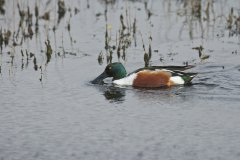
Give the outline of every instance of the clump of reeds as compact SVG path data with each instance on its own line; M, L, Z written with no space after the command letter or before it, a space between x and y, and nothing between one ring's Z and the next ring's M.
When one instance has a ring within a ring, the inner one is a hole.
M2 32L2 28L0 31L0 42L1 54L2 52L3 45L4 41L4 38Z
M37 4L35 4L35 10L34 8L36 21L35 24L35 32L38 33L39 27L39 21L38 23L39 19L39 10Z
M148 2L146 0L144 3L145 10L147 14L147 18L149 21L150 18L153 14L148 7Z
M64 0L58 0L58 24L63 17L64 17L66 10L65 4Z
M142 35L141 33L141 35L142 41L144 53L144 57L145 67L148 67L150 65L150 61L152 56L152 47L151 46L152 38L150 35L149 40L149 44L148 51L146 50Z
M130 25L130 23L127 17L128 16L128 12L126 10L126 18L122 13L119 18L120 22L120 27L117 33L116 34L116 39L115 43L113 42L114 40L112 37L112 32L111 34L112 26L107 24L106 23L105 38L105 44L106 56L107 62L108 64L112 62L113 54L115 51L119 60L121 57L124 61L126 57L126 50L131 46L133 37L135 36L136 32L136 18L134 21L133 25ZM98 59L99 64L102 64L103 54L104 53L100 52Z
M232 7L230 11L230 12L227 18L227 28L229 31L229 36L238 35L240 34L240 15L238 15L234 13L234 9Z
M45 43L46 47L46 58L47 56L46 64L48 64L50 62L52 53L52 48L49 40L48 39Z
M201 2L203 1L199 0L191 0L191 5L192 15L194 15L196 17L201 18L201 9L202 7Z
M5 8L4 10L5 0L0 0L0 14L5 14Z
M18 11L20 18L18 28L18 29L14 38L18 39L19 36L21 36L25 39L28 38L32 39L32 37L34 33L32 28L33 24L33 15L30 10L30 8L28 5L27 10L23 10L20 6L18 2L17 4ZM36 7L35 9L35 15L38 14L38 10L36 14ZM38 21L38 18L36 18L36 21ZM16 42L15 45L13 46L16 46Z
M211 56L204 53L203 52L204 49L202 45L198 46L200 47L195 47L191 48L198 51L198 55L201 61L202 61L207 59Z
M12 34L10 30L4 31L3 32L1 28L0 33L0 47L2 52L3 46L4 44L5 47L8 46L10 40L11 34Z

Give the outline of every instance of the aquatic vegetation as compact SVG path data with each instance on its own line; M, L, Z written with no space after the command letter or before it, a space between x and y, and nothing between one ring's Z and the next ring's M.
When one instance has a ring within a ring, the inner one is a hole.
M38 69L37 60L35 56L34 57L33 61L34 65L34 68L37 72Z
M52 54L52 48L49 40L48 39L45 43L46 47L46 58L47 56L46 64L48 64L50 62Z
M43 76L43 71L42 66L39 67L40 71L40 76L39 81L42 82Z
M200 0L192 0L190 1L191 5L192 15L194 15L196 17L201 18L201 14L202 10L201 12L202 7L201 3L203 2Z
M5 0L0 0L0 14L3 14L4 16L5 12L4 6L5 4Z
M116 50L116 52L118 59L122 58L124 61L126 58L126 50L131 46L134 35L135 37L136 31L136 20L134 20L133 27L129 25L130 24L124 21L127 21L121 13L119 20L120 20L120 28L116 34L116 40L114 44L111 31L112 30L112 26L108 24L106 24L105 37L105 45L107 64L108 64L112 62L113 54ZM128 16L127 12L126 10L126 16ZM133 33L132 31L133 29Z
M35 31L37 35L39 28L39 10L37 4L35 4L35 10L34 8L35 13L34 11L35 15L35 20L36 18L35 27Z
M98 58L98 62L101 66L103 64L104 56L103 57L103 53L102 50L99 54Z
M58 23L60 23L60 20L64 17L66 10L65 4L64 0L58 0Z
M227 28L229 31L229 36L239 35L240 33L240 16L239 14L235 14L234 11L234 10L232 7L231 10L227 18Z
M131 63L132 59L137 59L142 66L150 66L156 63L166 64L171 63L187 64L196 63L193 59L183 58L185 55L172 45L166 50L162 50L162 42L158 42L159 38L164 41L173 41L167 37L173 34L170 28L173 28L175 38L180 41L187 38L194 39L206 39L210 36L220 35L218 38L229 32L229 35L239 35L240 25L240 21L239 14L234 6L228 8L229 13L222 15L215 11L217 2L210 0L206 1L198 0L163 1L162 8L157 8L152 1L127 0L123 2L119 2L115 0L98 0L96 4L88 0L83 2L56 0L53 1L49 0L43 2L37 1L10 1L0 0L0 9L5 11L0 13L1 18L0 39L0 47L3 57L3 62L12 62L14 66L24 69L27 69L28 64L38 72L41 65L44 71L48 69L50 61L67 58L70 56L81 58L94 54L96 62L100 65L107 64L117 61ZM173 23L168 26L164 23L157 21L162 18L158 9L163 9L163 15L169 15L164 20L174 21L177 20L178 28ZM87 44L95 44L99 41L100 45L95 53L88 53ZM83 35L88 37L82 37L82 31L88 27L90 21L95 24L98 28L93 27L92 31ZM204 53L204 49L198 49L199 61L207 60L210 56ZM78 19L83 19L86 12L91 19L78 23ZM215 26L224 26L224 30L214 30ZM88 39L88 42L84 42L84 38ZM221 25L220 23L225 22L226 24ZM115 8L118 12L114 12Z
M233 21L234 21L233 18L234 20L233 8L231 8L231 10L228 16L227 23L227 27L228 29L232 29Z
M99 0L101 1L107 5L111 4L112 5L116 3L116 0Z
M2 49L4 40L2 32L2 28L0 31L0 42L1 52L2 54Z
M45 12L41 17L40 15L40 19L42 19L48 21L50 20L50 12L49 11Z
M149 20L153 14L149 8L148 10L148 2L146 1L144 2L144 6L147 16L148 21Z
M212 25L216 23L216 18L217 20L214 10L214 1L212 0L207 1L199 0L183 0L179 7L177 15L181 17L185 17L185 20L180 29L179 33L179 37L180 37L184 36L183 32L188 32L190 39L198 38L196 37L204 38L208 36L209 36L209 30L212 29ZM187 28L187 30L183 30ZM200 30L199 31L199 32L196 31Z
M199 47L193 47L192 49L199 51L198 52L199 57L201 60L202 61L209 58L211 56L203 53L204 48L203 48L201 44Z
M5 35L3 37L5 38L3 38L5 46L7 46L9 44L9 40L11 36L11 32L12 31L8 30L2 34Z
M143 43L144 57L145 67L148 67L150 65L150 61L152 56L152 52L151 45L152 39L151 35L149 38L149 42L148 53L146 50L142 35L141 33L142 45Z

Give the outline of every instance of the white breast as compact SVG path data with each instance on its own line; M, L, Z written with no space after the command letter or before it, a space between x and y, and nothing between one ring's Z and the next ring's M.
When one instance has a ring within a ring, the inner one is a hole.
M113 83L118 85L122 85L129 86L133 85L133 82L136 77L136 73L134 73L129 76L118 80L114 80Z

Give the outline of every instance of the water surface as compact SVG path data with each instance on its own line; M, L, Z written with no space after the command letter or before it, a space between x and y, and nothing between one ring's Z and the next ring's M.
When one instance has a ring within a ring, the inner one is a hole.
M0 81L0 159L7 160L19 160L46 159L51 160L78 159L95 160L102 159L137 160L176 159L235 160L240 158L240 104L240 94L239 31L233 27L228 29L228 17L233 7L234 17L239 17L239 10L240 4L238 0L201 1L200 16L197 11L192 12L192 6L184 1L171 0L133 1L111 1L107 4L104 0L88 1L65 1L66 12L62 19L58 19L58 6L57 1L18 1L22 10L27 11L28 5L33 16L33 38L25 37L21 45L14 46L12 37L8 45L3 47L0 57L0 64L1 68ZM125 26L132 26L136 17L136 47L133 37L129 36L131 44L126 50L126 55L118 59L116 50L113 51L112 62L119 61L124 64L128 72L144 66L144 54L142 38L147 51L150 42L152 49L152 56L150 60L150 65L182 65L186 63L196 65L191 71L200 73L190 86L178 86L166 89L144 89L128 87L117 87L111 84L99 85L94 85L89 82L102 72L107 64L107 52L105 48L105 36L106 28L111 39L109 45L113 46L116 42L116 36L121 28L120 18L123 14ZM3 33L9 30L13 33L17 32L20 19L16 1L9 0L4 3L5 14L0 15L0 22ZM39 19L39 29L36 33L34 8L37 4L40 18L45 12L50 12L50 20ZM204 60L199 59L198 51L191 49L203 45L204 53L211 56ZM24 31L28 33L25 20L15 41L20 44ZM49 39L53 52L50 59L47 58L45 42ZM98 56L102 50L103 56L102 66L98 61ZM34 57L27 57L26 50L33 53ZM205 12L209 1L209 13ZM149 36L153 38L149 43ZM33 64L35 56L37 62ZM37 71L33 68L37 64Z

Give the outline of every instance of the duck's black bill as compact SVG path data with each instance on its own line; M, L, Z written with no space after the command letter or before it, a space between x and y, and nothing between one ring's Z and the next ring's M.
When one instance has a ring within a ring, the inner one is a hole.
M103 73L98 76L98 77L91 81L92 84L102 84L104 79L108 77L108 76L105 71Z

